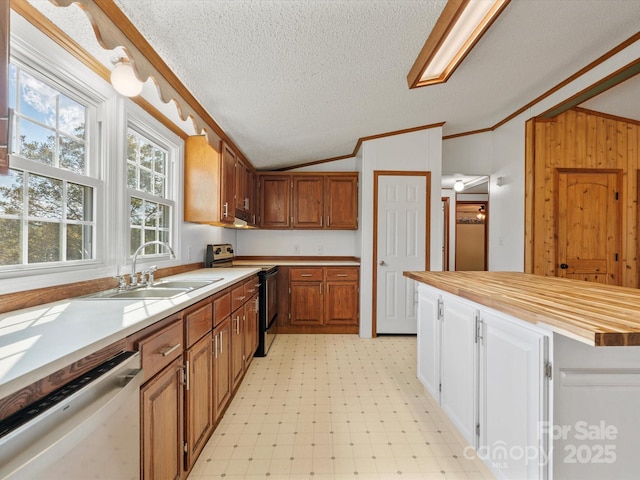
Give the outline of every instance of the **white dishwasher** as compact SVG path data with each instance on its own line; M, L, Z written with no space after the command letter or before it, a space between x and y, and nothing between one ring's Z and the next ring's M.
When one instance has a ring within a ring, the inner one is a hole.
M139 352L125 352L118 355L40 400L0 422L0 479L25 480L29 479L68 480L93 479L126 480L140 478L140 407L139 390L142 378Z

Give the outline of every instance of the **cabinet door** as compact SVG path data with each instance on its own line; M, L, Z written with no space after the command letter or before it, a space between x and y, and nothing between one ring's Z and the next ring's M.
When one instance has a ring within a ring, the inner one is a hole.
M235 311L232 315L231 322L231 367L232 385L233 391L237 387L242 377L244 370L244 327L245 319L244 306Z
M259 220L260 226L264 228L290 228L290 205L291 177L288 175L262 175L260 178L260 184L259 188L260 196L260 206L261 212Z
M224 223L233 223L235 215L235 190L236 186L235 181L235 172L237 159L235 153L230 147L223 143L222 152L221 170L220 175L221 180L220 189L220 221Z
M244 360L245 370L249 365L258 346L258 295L254 294L245 305L245 319L244 346L245 358Z
M476 433L476 413L477 397L475 381L477 369L476 365L477 351L475 340L476 330L476 318L477 310L474 306L449 295L443 295L443 308L444 314L441 326L441 389L440 402L443 409L468 443L474 446Z
M358 325L358 308L359 298L357 281L326 281L326 289L324 297L325 301L325 314L324 323L327 325Z
M248 178L249 168L240 160L236 161L235 176L235 207L236 211L247 212L248 214L249 208L248 183Z
M141 389L141 397L142 461L142 478L150 480L174 480L183 478L183 392L183 381L182 358L181 356L144 385Z
M231 396L232 391L231 372L231 319L228 317L218 325L213 332L213 354L214 360L213 377L214 419L214 424L219 419Z
M334 229L358 229L358 176L356 174L345 176L327 176L325 179L325 228Z
M435 290L420 283L418 287L418 311L417 334L417 376L425 388L436 401L440 400L439 384L440 380L440 343L439 293Z
M213 354L213 346L209 336L205 336L185 352L187 379L185 390L185 436L187 443L185 466L188 471L205 445L210 433L213 429Z
M292 224L293 228L316 229L324 228L323 222L324 204L323 200L324 192L323 190L324 184L322 176L294 176L292 178L293 185L292 204L292 211L293 215Z
M293 281L290 284L290 321L291 325L310 325L314 326L323 325L323 281L305 281L301 282Z
M248 220L247 220L250 225L257 225L257 217L258 213L256 199L257 201L256 186L256 174L252 170L248 170L247 177L247 185L248 207Z
M481 311L480 368L480 424L479 448L485 448L489 456L487 461L495 473L503 478L515 478L522 479L545 478L545 453L547 449L539 430L547 418L547 392L544 374L544 364L548 338L543 334L492 314ZM524 451L524 456L499 456L508 451ZM536 458L528 459L532 452L539 454Z
M205 136L190 136L185 139L184 166L184 220L189 222L210 223L216 223L221 221L220 187L221 154L209 145Z

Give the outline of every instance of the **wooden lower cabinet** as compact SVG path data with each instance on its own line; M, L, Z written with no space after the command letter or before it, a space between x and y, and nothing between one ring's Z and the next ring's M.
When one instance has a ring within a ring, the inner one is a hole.
M244 370L244 327L245 323L244 306L239 308L232 313L231 320L231 351L232 355L231 362L231 374L233 391L238 386L243 376Z
M210 336L205 335L185 352L185 366L187 373L187 379L185 389L185 421L186 429L185 468L189 470L202 450L214 428L213 417L214 408L213 403L213 343Z
M214 417L214 425L219 420L231 397L232 391L231 364L231 318L227 317L213 330L213 395Z
M175 480L182 479L185 474L183 466L183 400L184 392L183 379L182 358L178 358L144 385L141 389L142 469L141 478L149 480Z
M289 296L287 321L281 320L278 327L281 333L358 333L359 323L359 267L290 267L289 272Z
M246 370L251 362L258 347L258 334L259 308L258 295L256 292L248 301L245 305L245 310L244 315L245 319L244 332L244 369Z

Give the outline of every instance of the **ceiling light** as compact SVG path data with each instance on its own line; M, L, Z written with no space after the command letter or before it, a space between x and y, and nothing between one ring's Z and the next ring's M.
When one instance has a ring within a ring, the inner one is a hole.
M128 97L133 97L139 95L143 88L143 83L137 77L132 65L126 57L116 57L111 61L115 65L111 73L110 78L111 83L116 91L121 94Z
M480 38L511 0L449 0L446 5L417 58L407 77L409 88L413 88L445 82Z
M464 190L465 186L462 180L456 180L453 186L453 188L456 192L460 192Z

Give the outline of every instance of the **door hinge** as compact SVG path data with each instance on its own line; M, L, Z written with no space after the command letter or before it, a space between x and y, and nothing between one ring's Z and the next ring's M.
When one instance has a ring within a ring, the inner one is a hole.
M476 436L480 437L480 425L479 422L476 426Z
M476 328L475 337L475 343L477 344L482 338L483 340L482 333L482 323L483 323L480 317L480 312L476 310L475 317L475 330Z
M551 379L552 379L552 375L553 369L551 361L544 364L544 374L546 378Z
M189 391L189 361L186 361L184 366L183 369L183 385L185 386L185 390Z
M615 261L618 261L619 259L619 255L617 252L615 255Z
M438 311L437 316L438 320L443 320L444 318L444 306L443 301L440 297L438 300Z
M615 200L619 200L619 192L616 192L615 195Z
M291 315L289 312L288 317L289 321L291 319Z
M185 440L183 443L183 450L185 454L188 453L188 444Z
M288 290L289 296L291 293L291 288L289 288Z
M442 392L442 383L439 383L439 392Z

